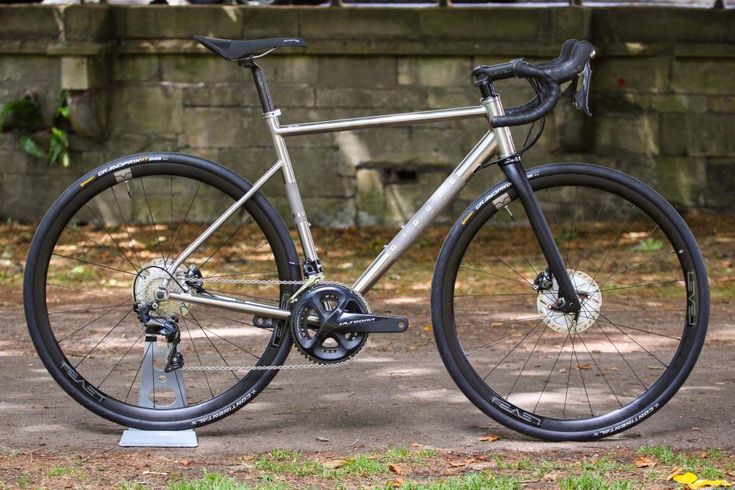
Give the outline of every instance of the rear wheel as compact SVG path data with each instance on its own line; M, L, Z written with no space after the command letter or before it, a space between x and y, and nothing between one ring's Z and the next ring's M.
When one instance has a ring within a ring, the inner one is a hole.
M259 322L251 315L172 300L161 300L152 314L177 322L180 335L178 349L184 360L183 370L164 372L171 343L147 333L132 306L143 299L151 303L158 288L171 280L165 269L183 249L252 186L222 165L176 153L132 155L106 164L71 186L55 203L40 224L29 253L24 286L24 302L29 329L37 351L51 375L79 404L118 424L144 429L178 430L206 424L235 411L261 392L278 371L249 369L240 367L282 365L293 343L285 323L280 321ZM285 282L300 280L299 263L293 243L280 216L258 192L195 251L173 275L178 282L191 265L202 275L206 292L281 306L297 287Z
M432 285L432 314L435 335L443 361L458 386L476 406L502 424L535 437L553 440L587 440L603 437L631 427L661 408L678 390L694 366L705 338L709 308L706 272L700 250L682 218L660 195L635 179L611 169L583 164L560 164L541 167L527 171L536 196L540 202L583 305L578 318L557 310L558 287L548 268L513 186L500 184L472 204L451 231L441 251Z

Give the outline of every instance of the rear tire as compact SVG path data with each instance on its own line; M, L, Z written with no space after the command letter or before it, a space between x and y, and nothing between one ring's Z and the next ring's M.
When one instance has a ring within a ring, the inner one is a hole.
M435 337L442 360L458 387L484 413L513 430L546 440L592 440L615 434L636 425L660 409L675 394L694 367L705 338L709 312L709 295L705 266L699 248L684 220L660 195L636 179L612 169L585 164L553 164L526 171L571 274L586 285L578 290L588 308L572 323L548 306L556 297L552 283L539 293L532 288L546 264L513 187L507 182L500 183L470 205L450 231L438 259L432 283L432 315Z
M131 286L148 264L167 263L222 212L251 188L250 184L229 169L203 159L175 153L147 153L125 157L103 165L76 182L57 199L39 225L30 248L24 280L24 305L29 331L35 347L49 373L72 398L96 414L121 425L148 430L181 430L208 424L230 414L254 399L274 377L278 370L222 371L185 371L187 406L167 409L161 399L172 395L153 391L152 408L143 403L137 393L142 365L144 329L132 309ZM297 252L283 220L263 195L258 192L185 262L197 264L205 280L212 275L274 280L270 285L210 285L232 295L242 294L242 288L277 305L295 292L296 285L277 282L301 280ZM181 325L181 349L187 366L282 365L293 343L285 321L265 328L254 327L251 317L218 309L169 301L174 306L159 306L175 312Z

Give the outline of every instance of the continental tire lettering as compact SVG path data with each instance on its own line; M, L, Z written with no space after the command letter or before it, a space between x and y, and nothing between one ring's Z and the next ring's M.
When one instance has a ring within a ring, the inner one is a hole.
M62 370L64 370L68 377L91 397L96 401L100 403L105 400L105 396L97 390L94 386L90 384L73 368L65 362L60 365Z
M641 413L617 425L595 432L593 436L606 436L614 433L619 432L639 422L653 414L654 411L659 407L659 403L656 403L645 410Z
M510 187L511 183L506 183L502 185L502 186L483 198L475 207L475 210L478 211L489 201L493 201L495 197L499 195L502 192L506 191Z
M537 426L541 426L542 419L515 406L503 400L493 396L491 403L512 416L525 422L531 423Z
M233 404L219 411L204 418L198 419L194 422L192 422L192 426L195 426L214 421L225 416L230 413L236 410L253 398L257 392L257 390L253 390L237 401Z
M135 164L153 161L162 161L168 158L161 156L146 156L144 157L140 157L116 163L104 168L97 173L97 177L100 177L107 174L107 173L115 171Z

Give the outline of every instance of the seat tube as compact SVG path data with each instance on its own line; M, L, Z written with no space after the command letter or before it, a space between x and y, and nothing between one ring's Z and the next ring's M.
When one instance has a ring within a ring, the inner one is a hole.
M278 160L282 163L282 171L286 194L305 257L304 272L307 277L322 273L321 266L313 239L303 203L284 138L275 131L280 127L279 120L280 110L274 110L264 114L272 139Z
M561 306L564 311L578 312L581 306L575 289L568 274L560 251L556 243L540 204L535 194L521 162L521 157L517 154L509 127L492 128L498 142L499 154L503 160L500 165L501 169L511 183L518 194L524 209L549 267L558 283L561 297L564 301ZM504 111L500 98L492 92L494 96L485 98L482 102L488 113L489 121L492 117L503 115Z

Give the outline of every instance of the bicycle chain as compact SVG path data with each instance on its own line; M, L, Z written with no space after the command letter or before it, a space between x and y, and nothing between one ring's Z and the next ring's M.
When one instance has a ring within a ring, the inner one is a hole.
M349 363L364 351L365 345L363 345L359 352L343 361L332 363L323 363L311 362L307 364L277 365L259 366L255 365L245 366L184 366L181 370L188 371L239 371L243 370L254 371L286 370L305 369L335 368L344 366ZM212 278L205 278L203 282L235 284L258 285L302 285L303 281L258 280L229 279ZM345 284L332 281L325 281L316 283L318 285L337 285L347 287ZM354 291L364 303L369 312L370 311L368 302L361 293Z

